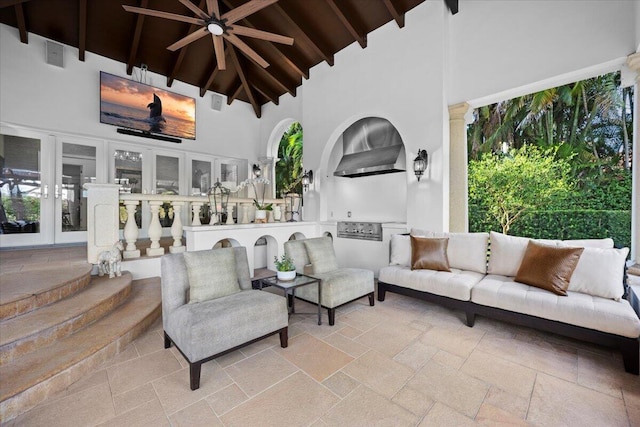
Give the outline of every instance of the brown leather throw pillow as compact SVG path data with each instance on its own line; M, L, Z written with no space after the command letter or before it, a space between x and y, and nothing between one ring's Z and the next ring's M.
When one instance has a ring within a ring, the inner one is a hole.
M562 296L566 296L571 277L585 248L557 247L540 244L532 241L529 241L524 257L514 280L526 284L546 290Z
M411 265L411 270L422 269L426 269L440 271L450 271L448 258L447 256L448 238L424 238L411 236L411 252L412 256Z

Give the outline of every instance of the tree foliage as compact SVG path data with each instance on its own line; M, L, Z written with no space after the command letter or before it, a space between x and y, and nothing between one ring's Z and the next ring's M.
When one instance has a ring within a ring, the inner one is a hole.
M284 192L291 192L302 193L302 185L298 178L302 176L303 166L302 162L303 146L303 132L301 124L295 121L287 130L281 138L278 150L278 161L275 168L276 174L276 194L282 197Z
M527 211L536 210L565 199L572 193L572 187L569 176L570 166L565 160L554 160L553 153L541 150L532 146L526 146L511 150L507 155L493 154L487 154L477 161L472 161L469 165L469 199L470 203L481 207L499 223L502 228L503 233L507 233L514 222Z

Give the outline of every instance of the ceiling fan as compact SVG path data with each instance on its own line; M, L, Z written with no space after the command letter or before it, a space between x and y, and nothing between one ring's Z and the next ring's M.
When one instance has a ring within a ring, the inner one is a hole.
M207 13L188 0L177 0L192 11L197 17L192 17L161 11L125 5L122 6L126 11L151 16L199 25L203 27L167 47L168 50L175 51L197 40L210 34L213 42L217 63L219 70L226 70L226 65L223 39L235 46L247 56L264 68L268 67L269 63L237 36L245 36L278 43L291 45L295 42L293 38L234 24L238 21L278 1L279 0L252 0L221 15L217 0L206 0Z

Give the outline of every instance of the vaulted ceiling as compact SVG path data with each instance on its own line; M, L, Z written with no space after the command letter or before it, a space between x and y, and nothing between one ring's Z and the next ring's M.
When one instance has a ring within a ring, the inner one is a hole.
M403 28L405 13L426 0L278 0L235 22L237 25L293 38L293 45L270 42L250 37L241 37L240 48L225 37L224 49L225 69L219 67L211 37L202 37L174 51L168 50L168 46L202 28L202 24L183 22L124 11L123 4L201 19L194 8L178 0L0 0L0 22L19 29L20 40L27 44L30 32L58 42L78 48L79 61L83 61L88 51L126 64L126 71L130 76L135 68L145 64L149 71L166 76L168 86L178 80L200 88L200 97L211 91L226 95L229 105L236 99L250 102L257 116L261 117L261 106L269 102L278 104L280 95L289 93L294 96L303 79L309 79L310 68L324 61L333 66L335 54L355 41L364 49L367 45L367 34L390 21L395 21L398 27ZM251 0L218 0L219 16L251 2ZM211 0L190 0L192 5L206 12L216 6ZM452 13L457 13L458 0L444 0ZM269 65L265 68L258 63L257 58L263 58ZM380 67L385 66L384 58L380 58ZM255 5L259 5L265 0L255 0Z

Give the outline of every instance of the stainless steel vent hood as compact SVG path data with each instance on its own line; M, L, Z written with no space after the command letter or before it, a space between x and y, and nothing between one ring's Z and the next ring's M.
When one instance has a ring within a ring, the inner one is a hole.
M386 119L374 117L368 117L357 121L347 128L343 134L343 156L335 171L334 176L354 178L364 176L400 172L404 172L406 168L405 154L402 140L398 132L392 124Z

